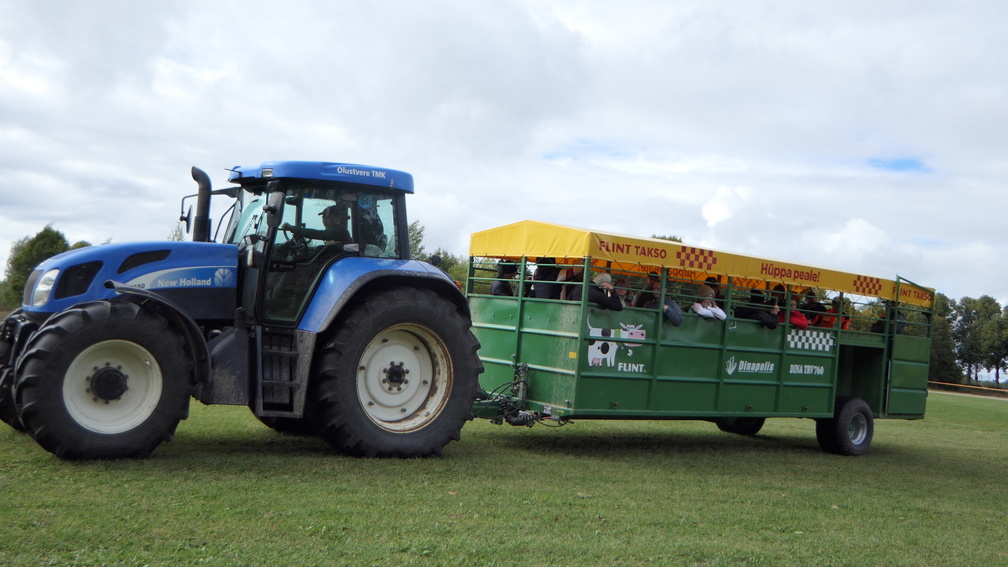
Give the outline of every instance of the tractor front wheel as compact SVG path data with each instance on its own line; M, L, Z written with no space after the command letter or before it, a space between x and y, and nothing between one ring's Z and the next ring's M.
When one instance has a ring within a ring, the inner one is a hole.
M320 352L309 395L309 413L323 439L343 453L369 457L420 457L439 454L448 442L459 439L461 427L473 417L471 410L482 366L477 355L479 344L471 332L469 319L449 300L430 290L416 288L393 288L367 297L336 323L337 327Z
M0 419L18 431L26 431L20 419L14 399L14 381L15 375L14 370L17 354L15 345L13 344L16 340L10 330L12 322L21 314L21 310L17 310L9 315L7 319L0 325L0 333L6 336L0 337Z
M26 431L18 414L14 399L13 391L14 375L13 369L9 366L5 365L0 365L0 420L9 425L17 431Z
M186 353L181 337L164 318L127 301L99 301L79 305L52 317L29 341L19 365L15 393L22 420L37 442L44 448L62 458L79 459L146 457L162 442L171 439L180 420L188 416L188 401L193 389L193 361Z

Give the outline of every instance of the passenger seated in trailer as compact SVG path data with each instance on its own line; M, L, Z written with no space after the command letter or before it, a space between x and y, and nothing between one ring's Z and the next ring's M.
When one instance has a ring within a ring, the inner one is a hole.
M575 287L580 287L584 279L583 268L577 266L561 270L557 278L558 284L561 288L560 299L565 300L571 300L570 294Z
M766 299L758 289L752 289L750 296L750 300L748 304L742 305L735 307L734 311L736 318L750 319L758 321L765 327L769 329L776 329L779 323L778 316L780 312L780 307L773 305L768 309L763 306L767 305Z
M903 335L905 331L905 324L906 318L896 307L891 301L885 300L882 302L883 310L882 317L871 325L870 331L874 333L888 333L894 330L895 334ZM894 326L891 322L895 322Z
M699 286L698 292L699 298L697 302L693 305L692 310L702 317L710 319L718 319L724 321L727 317L726 313L718 306L715 300L716 295L713 288L705 284Z
M499 260L497 267L497 278L493 283L491 287L491 294L497 296L515 296L514 291L509 281L517 274L517 268L515 264L504 260Z
M612 283L611 275L603 272L596 275L588 286L588 301L595 304L604 309L608 309L616 311L621 311L624 307L615 293ZM575 285L572 289L568 299L576 301L580 301L582 297L582 291L585 286L579 285Z
M628 296L629 288L629 280L625 277L621 276L614 281L614 289L621 303L624 307L629 306L631 300Z
M710 288L714 290L715 296L715 301L719 307L723 310L725 306L724 301L724 296L721 290L719 278L715 276L711 276L706 278L705 282Z
M826 312L827 308L820 303L816 291L809 287L805 292L804 297L804 301L800 306L812 326L820 326L822 314Z
M633 296L632 307L643 307L649 302L653 301L657 302L660 291L660 277L657 273L653 272L648 274L647 278L646 289L639 291Z
M770 304L783 308L787 305L786 298L786 288L781 284L775 284L770 295Z
M562 285L556 282L561 271L561 268L557 266L555 258L549 257L541 257L536 259L537 268L533 278L533 289L534 297L542 299L560 299Z
M682 312L680 307L674 299L669 295L667 295L662 305L662 309L665 316L674 327L679 327L682 322Z
M843 313L843 301L839 296L833 299L830 309L819 316L818 326L826 328L834 328L837 315ZM841 330L849 330L850 326L850 316L843 315L841 319Z
M670 295L666 295L661 305L657 299L660 294L660 282L656 282L655 287L651 289L657 297L653 300L649 301L642 307L650 309L656 309L660 305L664 315L675 327L679 327L682 322L682 310L675 300Z
M800 330L804 330L809 326L809 322L805 315L797 308L797 300L792 297L789 301L789 307L786 311L782 309L779 314L779 322L784 323L786 319L791 325Z

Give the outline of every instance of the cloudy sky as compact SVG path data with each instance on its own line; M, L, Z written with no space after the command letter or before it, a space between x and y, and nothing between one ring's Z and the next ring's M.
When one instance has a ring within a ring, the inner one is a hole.
M323 160L376 165L409 171L416 178L409 216L425 225L427 250L441 247L465 255L470 232L527 219L647 236L673 234L699 246L890 278L898 274L956 298L987 294L1008 302L1008 244L1004 223L1008 161L1007 3L996 1L721 2L708 0L547 2L534 0L468 1L108 1L0 0L0 175L5 186L0 214L0 265L5 266L10 244L51 224L73 242L164 240L176 225L181 197L196 190L188 169L196 164L224 187L228 167L281 159Z

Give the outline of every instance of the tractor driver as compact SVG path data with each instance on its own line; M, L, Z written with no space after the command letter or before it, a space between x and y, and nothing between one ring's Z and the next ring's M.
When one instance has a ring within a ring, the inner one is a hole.
M350 216L350 204L340 203L326 208L319 214L322 218L323 230L304 227L297 227L285 222L280 228L286 231L290 231L296 237L313 240L320 240L327 244L346 243L353 241L351 235L347 227Z

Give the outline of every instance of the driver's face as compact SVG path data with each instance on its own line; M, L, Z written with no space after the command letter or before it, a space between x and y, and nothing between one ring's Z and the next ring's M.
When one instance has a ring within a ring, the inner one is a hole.
M348 219L347 211L345 208L340 210L332 210L322 215L323 224L326 229L330 229L341 226L345 227Z

